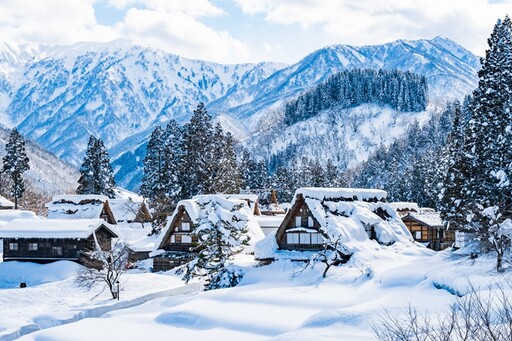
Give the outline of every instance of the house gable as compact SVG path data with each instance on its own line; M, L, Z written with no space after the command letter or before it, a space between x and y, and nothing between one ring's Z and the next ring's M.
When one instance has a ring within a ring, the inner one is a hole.
M115 225L117 224L117 222L109 205L108 200L103 203L103 207L101 212L99 218L104 220L110 224Z
M197 242L197 236L192 235L195 225L190 216L183 205L182 205L177 208L177 212L174 216L164 237L163 238L159 248L168 251L177 251L188 252L193 245Z
M298 194L294 204L285 217L276 234L276 238L280 249L291 250L319 250L323 248L324 238L320 230L320 224L314 216L301 194Z

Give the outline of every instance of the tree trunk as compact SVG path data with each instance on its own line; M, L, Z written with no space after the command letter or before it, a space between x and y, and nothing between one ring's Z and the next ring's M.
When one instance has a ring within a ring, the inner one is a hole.
M499 251L498 253L497 251L497 260L496 269L498 273L500 273L504 272L503 265L503 252Z

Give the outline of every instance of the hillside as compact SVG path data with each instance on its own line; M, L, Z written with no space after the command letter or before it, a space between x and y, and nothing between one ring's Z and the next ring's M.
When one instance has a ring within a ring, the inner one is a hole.
M24 177L27 183L27 187L37 193L49 196L56 194L70 193L74 193L77 186L78 172L75 168L65 163L60 159L54 155L46 151L31 141L26 141L26 150L29 160L30 170L24 173ZM5 155L5 146L9 138L10 131L0 127L0 159Z
M6 114L0 117L0 123L9 126L15 124L26 137L35 141L42 147L76 167L82 160L88 136L92 134L103 139L110 150L118 184L131 189L138 189L141 173L141 161L145 153L145 144L152 130L172 118L181 123L186 122L199 101L205 102L210 113L259 157L272 157L264 153L269 150L279 150L260 138L279 130L284 103L324 81L334 73L347 69L364 68L411 71L426 77L429 87L430 103L444 102L449 98L460 98L476 87L476 75L479 64L478 58L454 42L441 37L430 40L407 41L401 40L382 45L357 47L345 45L334 45L315 51L294 65L289 66L273 63L225 65L184 58L157 50L142 47L120 40L104 44L84 43L66 46L0 44L0 107ZM309 155L321 147L313 139L300 142L297 148L308 150ZM351 164L360 159L349 158ZM404 118L405 125L411 120ZM394 124L397 129L405 128Z

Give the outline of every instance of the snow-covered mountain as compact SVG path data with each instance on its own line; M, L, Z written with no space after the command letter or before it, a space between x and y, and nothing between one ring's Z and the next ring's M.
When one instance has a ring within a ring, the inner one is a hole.
M182 123L186 122L199 101L205 102L210 113L237 137L252 144L279 124L280 109L284 102L317 85L334 73L345 69L364 68L409 70L426 76L429 82L431 99L443 101L447 98L460 97L471 92L477 82L478 58L454 42L441 37L430 40L406 41L402 40L382 45L356 47L344 45L329 46L312 53L294 65L289 66L271 63L224 65L188 59L157 50L138 46L122 40L106 43L81 43L69 46L24 45L0 44L0 108L6 114L0 117L0 123L17 125L24 135L72 165L78 166L82 160L88 137L91 133L103 139L109 149L120 186L136 188L140 179L141 161L145 153L145 143L153 128L173 118Z
M381 45L356 47L347 45L332 45L316 51L307 56L297 63L278 71L270 77L259 83L231 93L215 101L209 105L210 109L242 120L248 127L250 131L257 130L261 119L265 119L269 112L277 110L283 102L295 97L299 94L324 81L331 75L342 70L362 68L411 71L427 77L431 100L444 100L462 97L470 92L477 86L477 72L480 67L479 59L470 52L449 39L441 37L437 37L431 40L421 40L413 41L401 40Z

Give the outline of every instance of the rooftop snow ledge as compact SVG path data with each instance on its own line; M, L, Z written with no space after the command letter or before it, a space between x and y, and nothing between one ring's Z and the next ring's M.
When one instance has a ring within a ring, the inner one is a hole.
M296 194L301 194L305 197L320 200L320 201L327 200L331 200L336 201L340 200L351 201L384 201L387 196L387 192L383 190L371 189L349 188L321 188L312 187L308 188L301 188L297 189Z

